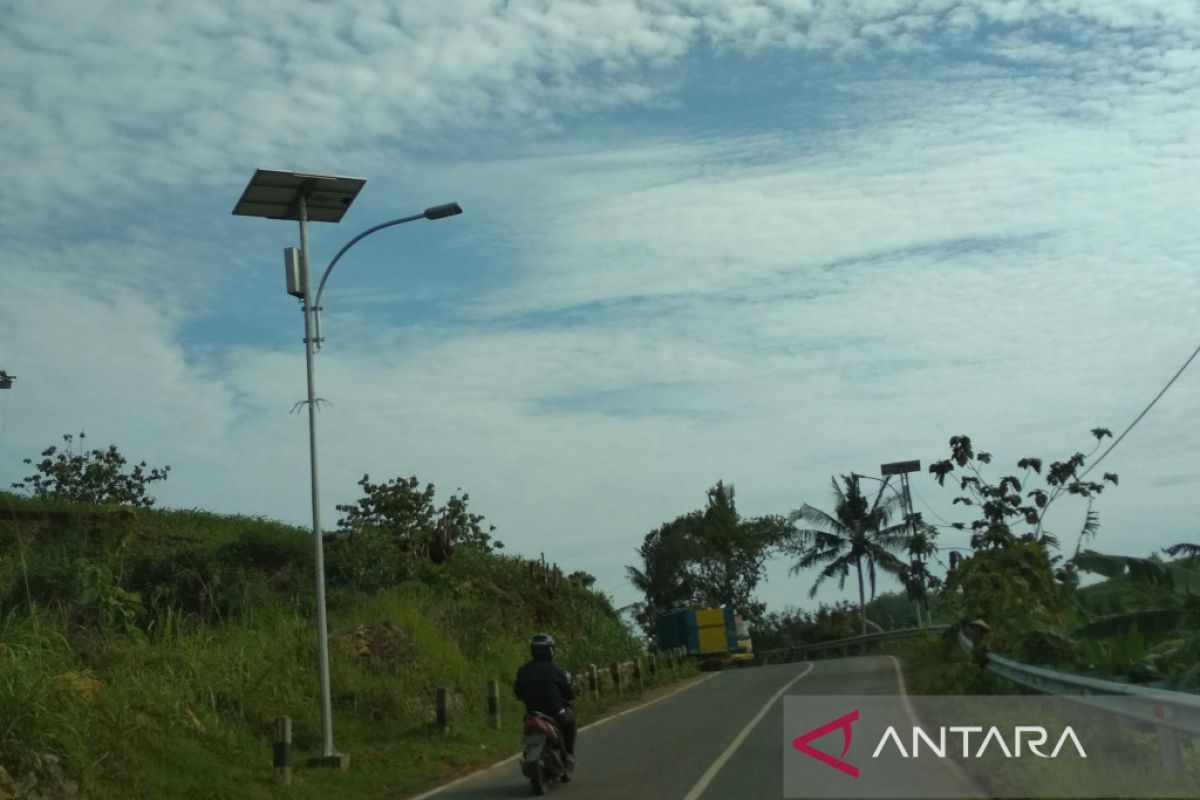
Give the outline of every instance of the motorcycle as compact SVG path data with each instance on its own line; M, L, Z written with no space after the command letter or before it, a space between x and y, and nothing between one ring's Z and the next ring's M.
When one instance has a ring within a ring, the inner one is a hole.
M544 795L555 781L569 782L573 765L567 761L562 735L555 718L535 711L525 713L523 728L523 744L520 765L523 775L529 779L535 795Z

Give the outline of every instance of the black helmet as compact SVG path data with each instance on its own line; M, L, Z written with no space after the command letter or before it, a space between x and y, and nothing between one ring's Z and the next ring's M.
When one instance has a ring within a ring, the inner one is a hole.
M553 661L555 643L553 638L549 634L540 633L533 636L529 644L531 655L534 660L544 660Z

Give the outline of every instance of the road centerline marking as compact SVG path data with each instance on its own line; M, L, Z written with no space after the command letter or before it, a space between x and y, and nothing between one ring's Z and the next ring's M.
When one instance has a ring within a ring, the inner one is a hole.
M765 715L788 689L811 672L816 665L810 661L806 669L779 689L741 731L738 735L713 763L709 767L684 798L684 800L697 800L707 788L715 777Z

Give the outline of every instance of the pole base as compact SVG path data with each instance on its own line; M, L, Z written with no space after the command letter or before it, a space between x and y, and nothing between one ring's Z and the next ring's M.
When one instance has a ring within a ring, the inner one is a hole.
M307 762L309 767L316 767L335 768L341 770L345 770L349 768L350 764L350 754L333 754L335 755L310 757Z

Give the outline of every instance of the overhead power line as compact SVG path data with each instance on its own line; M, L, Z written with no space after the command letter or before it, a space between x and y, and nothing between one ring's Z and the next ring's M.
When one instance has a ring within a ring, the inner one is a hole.
M939 514L925 498L913 487L912 491L931 514L943 523L943 526L936 526L939 527L952 527L951 523Z
M1200 352L1200 346L1198 346L1184 363L1141 413L1130 424L1110 445L1092 465L1080 476L1081 480L1089 474L1125 437L1146 415L1158 401L1183 373Z

